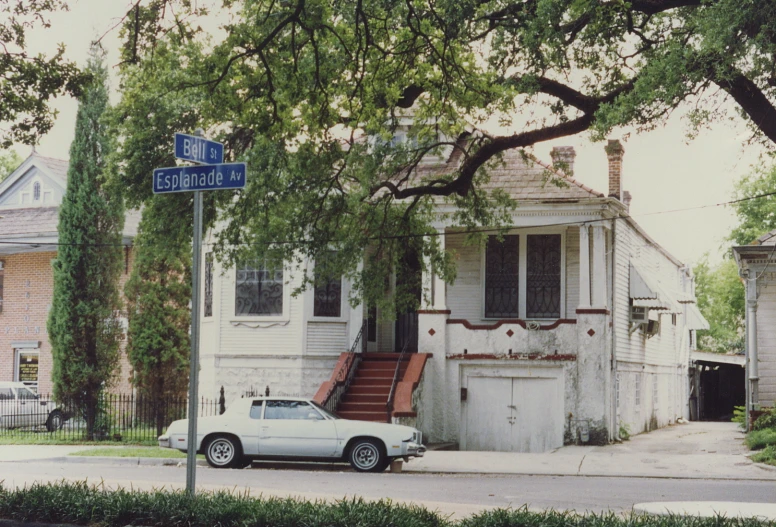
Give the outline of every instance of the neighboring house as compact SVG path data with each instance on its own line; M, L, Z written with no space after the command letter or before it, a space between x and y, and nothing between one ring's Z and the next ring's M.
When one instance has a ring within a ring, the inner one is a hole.
M765 407L773 407L776 402L776 334L773 329L776 318L776 230L763 235L749 245L732 247L746 291L746 347L747 411L758 411Z
M629 195L621 187L622 145L612 140L606 148L609 161L609 196L589 188L551 167L515 151L505 154L503 166L491 170L489 186L501 188L519 202L512 215L513 228L501 242L491 236L483 246L465 245L463 233L438 220L443 247L456 255L458 277L449 285L431 274L421 277L426 291L419 311L396 319L348 305L348 283L342 279L294 298L289 294L302 278L291 269L266 269L259 263L225 268L206 253L201 340L200 394L212 398L223 385L229 401L250 390L281 395L313 396L323 403L341 391L350 366L361 359L359 376L338 407L344 416L410 421L421 429L427 442L457 442L461 449L540 452L571 442L604 443L616 438L623 427L633 434L663 426L689 416L688 367L696 330L709 327L695 306L692 272L650 238L628 214ZM395 367L379 365L392 359L406 341L413 355L401 375L392 414L387 416L385 402ZM460 160L455 156L419 167L420 176L452 171ZM571 173L575 150L564 146L553 151L556 164ZM354 345L366 317L364 359L343 353ZM440 214L449 211L440 201Z
M52 364L51 348L47 332L47 321L53 295L53 277L52 262L56 257L58 210L66 189L68 161L44 157L34 152L21 165L0 184L0 381L21 381L40 393L51 393L53 387L51 378ZM128 244L136 233L139 214L127 214L124 239ZM126 360L122 358L122 370L118 377L117 390L125 391L129 389L129 369ZM125 268L122 277L122 285L128 276L130 268L131 250L125 252Z

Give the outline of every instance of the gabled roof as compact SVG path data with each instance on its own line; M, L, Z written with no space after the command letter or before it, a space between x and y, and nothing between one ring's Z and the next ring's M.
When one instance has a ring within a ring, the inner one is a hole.
M9 237L31 237L50 234L57 235L58 219L58 207L32 207L30 208L17 208L0 211L0 237L4 238Z

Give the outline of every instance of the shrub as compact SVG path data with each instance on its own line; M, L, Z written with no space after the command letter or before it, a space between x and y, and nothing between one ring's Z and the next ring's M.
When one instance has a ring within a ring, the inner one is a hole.
M762 430L756 430L747 434L745 441L748 448L752 450L759 450L771 445L776 445L776 429L766 429Z
M739 424L739 427L746 431L746 406L734 406L733 415L731 421Z
M776 406L768 409L761 415L755 420L752 426L752 430L762 430L770 428L772 429L776 429Z
M768 464L776 466L776 446L771 445L766 447L761 451L756 453L751 456L751 459L755 462Z

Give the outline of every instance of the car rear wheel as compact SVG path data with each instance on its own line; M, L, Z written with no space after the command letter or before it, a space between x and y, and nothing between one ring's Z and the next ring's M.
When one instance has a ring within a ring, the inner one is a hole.
M357 440L352 445L349 452L349 461L351 465L356 471L363 472L382 472L388 466L389 461L384 451L383 445L378 440L366 438Z
M63 425L65 420L64 416L60 410L53 410L49 415L46 422L46 427L49 432L53 432L61 429Z
M240 466L242 458L242 449L239 441L232 437L228 436L216 436L208 442L205 452L205 456L208 463L211 467L218 468L231 468Z

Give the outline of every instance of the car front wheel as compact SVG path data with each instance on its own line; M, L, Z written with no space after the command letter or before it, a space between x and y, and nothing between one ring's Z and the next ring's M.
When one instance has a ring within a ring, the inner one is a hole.
M351 447L349 453L349 461L351 465L356 471L363 472L381 472L387 467L389 461L384 451L383 445L378 441L374 439L361 439L355 441Z
M230 468L237 467L242 459L242 451L240 443L235 438L227 436L217 436L210 440L205 450L205 456L208 463L211 467L218 468Z
M65 420L64 416L60 410L53 410L49 415L46 422L46 427L49 432L53 432L61 429L63 425Z

